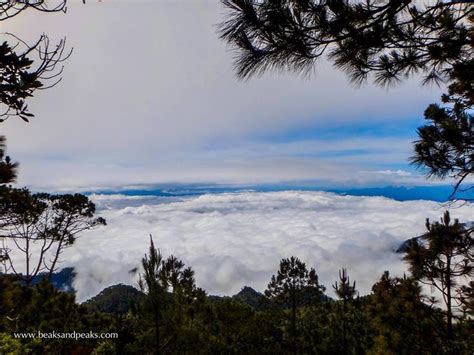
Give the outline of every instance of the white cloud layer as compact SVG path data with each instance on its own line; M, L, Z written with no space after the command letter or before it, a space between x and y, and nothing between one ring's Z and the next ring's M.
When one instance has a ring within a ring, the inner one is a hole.
M173 200L156 197L135 197L94 195L93 199L108 222L108 226L84 234L73 247L65 252L63 266L74 266L78 273L75 286L78 290L78 300L85 300L105 287L119 282L135 284L138 276L129 271L140 265L140 260L147 251L150 233L164 256L174 254L195 270L198 284L212 294L233 294L246 284L263 291L272 274L276 272L280 258L295 255L316 269L321 281L329 290L336 279L339 268L346 267L362 294L369 292L371 286L386 269L395 274L403 274L405 267L393 250L404 240L425 232L425 218L438 219L444 211L439 204L429 201L417 201L399 202L381 197L357 197L318 192L286 191L265 193L246 192L218 194ZM474 209L471 203L452 211L453 216L462 221L472 219Z

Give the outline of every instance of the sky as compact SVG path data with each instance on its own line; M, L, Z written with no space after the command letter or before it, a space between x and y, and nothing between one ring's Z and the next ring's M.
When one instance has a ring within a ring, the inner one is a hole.
M310 77L274 72L246 81L237 80L232 69L233 52L216 35L216 26L224 17L224 10L217 1L205 0L186 1L105 0L101 2L70 3L66 14L47 14L31 11L2 24L2 32L12 32L31 43L45 32L55 42L66 36L68 46L73 47L73 54L64 64L63 81L53 88L36 93L28 106L36 116L29 124L13 118L0 125L8 140L8 154L21 163L18 184L38 189L95 189L137 184L174 183L272 183L292 181L312 181L321 185L342 186L427 185L426 179L407 162L412 152L411 142L416 139L416 128L423 123L423 112L427 105L437 100L442 90L435 86L421 86L420 80L414 78L389 89L378 88L369 82L361 88L356 88L327 62L320 61Z

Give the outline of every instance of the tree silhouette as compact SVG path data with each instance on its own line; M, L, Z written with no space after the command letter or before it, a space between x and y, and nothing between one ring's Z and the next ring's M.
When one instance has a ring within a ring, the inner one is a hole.
M265 291L265 295L270 302L280 307L288 308L289 314L284 314L284 316L289 322L291 345L291 349L293 353L297 353L296 337L297 339L297 314L300 307L313 304L318 303L324 295L325 287L319 284L316 272L312 267L309 271L305 264L299 259L293 256L288 259L281 259L279 269L277 275L273 275Z
M5 270L18 274L11 252L13 248L24 254L26 269L24 279L28 285L39 272L46 271L50 276L54 272L63 249L73 244L76 234L100 224L106 224L103 218L93 218L96 206L81 194L65 195L31 194L27 189L15 189L1 185L0 190L0 239L2 243L0 250L0 260ZM6 38L15 42L13 45L5 41L0 46L0 123L15 115L27 122L34 116L29 110L26 102L37 90L50 88L59 82L62 68L58 66L70 56L71 51L67 52L64 38L55 46L50 44L48 36L43 34L37 42L30 45L12 33L3 33ZM0 22L10 19L28 9L32 9L42 12L65 12L67 0L14 0L0 2ZM5 155L5 137L0 135L0 185L16 181L18 164ZM33 248L38 247L37 264L32 266Z
M14 39L16 43L12 46L5 40L0 46L0 123L12 116L17 116L27 122L33 115L28 109L26 99L32 96L36 90L48 88L43 83L50 82L49 87L54 86L59 80L63 68L57 70L57 65L66 59L70 53L65 53L65 40L61 40L55 48L51 48L49 38L43 34L35 44L29 45L13 34L5 33L9 40ZM14 0L12 1L1 1L0 6L0 22L12 18L27 9L32 8L44 12L66 11L66 0L59 0L55 6L51 4L55 1L31 0ZM10 157L5 155L5 137L0 135L0 185L16 181L18 164L11 161ZM0 263L9 261L8 248L4 247L0 252ZM36 56L36 65L30 57ZM1 187L3 192L7 191L5 187Z
M417 72L423 72L425 82L442 80L454 64L472 58L472 7L468 4L438 1L424 6L412 0L402 1L377 0L359 1L335 0L222 0L228 18L220 24L220 37L228 42L236 52L235 68L239 77L246 78L271 69L307 73L312 70L316 61L327 53L334 65L347 73L353 82L360 83L366 79L369 73L374 73L376 84L385 85Z
M347 302L354 298L357 293L356 288L356 283L355 281L351 284L348 274L346 269L342 268L339 272L339 283L337 282L332 286L338 298L346 302Z
M456 310L461 304L460 295L461 285L474 275L474 240L472 236L472 230L467 230L456 218L452 224L450 215L447 210L440 222L431 223L427 219L426 226L428 231L417 241L411 243L404 258L408 263L410 271L415 279L436 289L441 293L442 299L446 307L447 327L447 335L452 340L454 336L453 325Z
M67 8L67 0L10 0L8 1L3 1L0 5L0 21L4 21L18 15L22 12L29 9L35 10L43 12L66 12ZM85 3L85 0L82 1Z
M36 90L49 88L59 83L62 70L61 64L70 56L71 51L66 51L66 43L65 39L60 40L55 46L51 45L49 37L44 33L36 43L29 44L11 33L4 33L6 40L0 46L0 106L3 111L0 114L0 122L12 116L17 116L26 121L35 116L28 109L26 99L32 96ZM30 9L44 13L67 12L67 0L11 0L0 2L0 22L8 20ZM12 46L8 41L14 41Z
M149 253L142 259L143 275L140 275L139 286L145 297L139 305L138 313L142 316L141 326L145 326L148 333L143 345L155 354L172 353L183 351L192 351L187 338L193 335L193 321L205 295L204 291L195 285L194 272L191 268L185 268L184 263L173 256L164 259L158 249L155 248L151 235Z
M0 185L10 183L16 180L18 163L15 163L11 161L10 157L5 155L6 144L6 140L4 136L0 136Z
M14 35L8 34L17 42L13 46L5 41L0 46L0 106L3 106L0 116L0 123L13 116L17 116L27 122L34 116L29 110L26 101L37 90L49 88L59 83L63 68L58 66L70 56L71 51L67 52L65 39L61 40L57 45L52 46L47 35L42 35L38 41L31 46Z
M456 192L464 192L473 188L472 184L463 184L474 172L474 119L472 113L474 106L474 59L464 63L455 65L450 76L452 82L448 89L448 93L442 96L442 101L445 105L432 104L425 111L425 119L429 122L418 129L419 139L414 143L415 153L411 159L412 163L427 172L428 177L435 177L443 179L449 177L454 179L455 183L451 197L455 197Z
M443 331L439 329L443 322L439 312L425 304L420 285L414 278L405 277L391 277L386 270L380 280L373 285L368 310L372 327L371 331L374 341L375 354L415 354L454 353L442 348L443 342Z
M166 286L161 278L162 270L162 263L163 259L160 252L155 248L152 237L150 235L150 242L149 253L142 259L143 275L140 275L139 286L141 291L145 293L146 296L140 309L142 314L148 314L152 319L151 325L154 332L153 349L154 349L153 354L162 354L162 337L161 332L162 322L164 318L163 314L163 310L165 302L166 292Z
M20 276L28 286L36 275L42 272L46 272L49 278L56 269L62 252L73 244L80 233L100 225L105 225L105 221L102 217L94 218L95 206L86 196L79 194L53 195L43 193L37 194L32 194L26 189L15 189L7 187L0 187L0 239L2 243L1 247L5 272L10 272Z
M348 274L346 269L342 268L339 272L339 283L337 282L333 285L333 289L338 297L342 302L342 318L342 336L343 352L348 354L348 321L349 315L348 309L349 303L355 296L357 292L355 286L356 285L355 281L351 284Z
M459 299L461 303L462 307L462 311L464 312L471 317L474 316L474 281L470 281L467 285L462 285L459 291Z

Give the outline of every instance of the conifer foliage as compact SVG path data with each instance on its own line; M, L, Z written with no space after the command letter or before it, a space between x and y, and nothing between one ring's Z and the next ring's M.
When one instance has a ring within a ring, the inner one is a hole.
M354 82L359 83L365 80L369 74L373 72L375 82L383 86L418 72L424 73L424 82L442 80L453 65L472 57L472 8L468 3L440 1L424 4L410 0L356 1L336 0L222 0L227 17L220 25L220 37L231 45L236 54L235 67L238 76L244 78L273 69L306 73L312 70L317 60L327 54L335 66L345 71Z
M442 301L446 308L446 332L449 339L454 339L454 321L456 317L457 308L463 304L463 300L460 296L465 285L474 277L474 240L472 236L472 230L468 230L457 220L452 221L449 213L447 210L440 221L432 223L427 219L426 224L427 231L420 239L409 246L405 259L414 278L420 282L436 288L440 292Z

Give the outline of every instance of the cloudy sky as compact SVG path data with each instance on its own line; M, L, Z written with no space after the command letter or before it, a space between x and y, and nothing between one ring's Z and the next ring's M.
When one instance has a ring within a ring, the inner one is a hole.
M74 47L73 55L65 64L63 80L57 87L37 93L29 108L37 115L29 125L14 119L2 124L2 134L7 134L9 154L21 163L19 184L40 188L75 188L106 187L140 183L181 182L255 183L305 180L334 185L425 184L424 179L407 164L416 127L420 125L424 108L439 97L440 88L422 87L416 79L387 90L368 84L361 88L355 88L327 62L320 62L311 78L303 78L288 74L271 73L246 82L238 81L232 72L232 53L216 36L216 26L223 18L223 10L216 0L175 1L102 0L102 2L88 1L86 5L70 3L67 14L26 13L2 25L2 31L10 31L31 42L46 32L54 42L65 36L69 46Z

